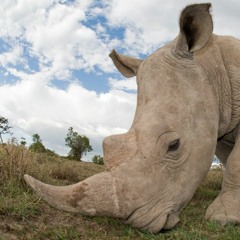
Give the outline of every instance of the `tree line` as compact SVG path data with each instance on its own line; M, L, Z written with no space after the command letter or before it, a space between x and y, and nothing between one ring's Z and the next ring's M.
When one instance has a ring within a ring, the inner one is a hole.
M74 131L73 127L69 127L66 138L65 139L65 145L69 147L70 149L67 157L64 157L70 160L74 160L81 161L82 157L93 150L88 137L84 135L80 135L78 132ZM45 147L39 134L37 133L36 133L32 135L32 139L33 143L29 146L29 150L34 152L41 153L46 153L53 156L59 156L55 152ZM4 117L0 117L0 143L4 145L3 136L4 134L8 134L12 135L12 131L11 133L12 128L9 124L9 123L8 119ZM94 163L103 165L104 163L103 157L99 155L95 155L92 159ZM27 143L25 139L25 138L21 138L20 144L25 146L25 148ZM13 143L17 141L16 139L12 137L11 142Z

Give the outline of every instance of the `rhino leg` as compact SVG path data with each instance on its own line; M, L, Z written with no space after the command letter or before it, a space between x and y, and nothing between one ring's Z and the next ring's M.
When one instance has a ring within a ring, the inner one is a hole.
M221 144L222 147L221 152L222 157L228 157L226 163L226 169L224 172L223 178L222 189L219 195L209 207L207 210L205 218L211 220L215 220L223 225L230 224L236 224L240 223L240 163L239 159L240 151L240 139L238 134L234 147L230 153L231 146L227 147ZM220 144L219 147L220 150Z
M229 142L230 141L223 140L219 140L221 141L218 141L215 154L216 154L216 155L220 161L224 166L225 168L226 166L226 164L229 156L232 150L233 150L234 144Z

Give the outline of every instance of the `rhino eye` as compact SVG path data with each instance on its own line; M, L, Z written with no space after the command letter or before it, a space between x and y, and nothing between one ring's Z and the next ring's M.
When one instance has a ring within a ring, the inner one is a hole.
M169 144L168 148L168 152L175 151L179 148L180 144L180 140L178 139L173 141Z

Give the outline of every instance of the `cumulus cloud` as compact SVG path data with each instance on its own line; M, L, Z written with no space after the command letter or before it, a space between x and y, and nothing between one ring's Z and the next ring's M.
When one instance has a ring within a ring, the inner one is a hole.
M9 118L13 126L19 129L19 134L24 132L30 136L34 133L39 133L43 140L49 148L57 149L62 154L67 153L64 147L64 139L66 135L67 129L71 126L82 134L87 135L94 144L94 151L101 152L100 143L104 137L108 135L125 132L129 127L132 120L135 106L136 97L135 93L130 94L118 89L114 89L107 93L98 94L95 92L84 89L81 85L71 84L66 91L51 87L38 81L21 81L13 86L9 85L0 86L1 106L1 114Z
M13 2L5 1L0 11L1 16L0 27L0 35L5 42L12 41L15 45L19 44L19 48L24 44L28 44L28 54L38 58L40 69L48 66L53 75L52 78L56 77L59 78L65 72L75 69L93 70L96 65L105 72L113 71L110 67L111 63L107 55L109 50L104 40L100 40L93 29L84 25L87 20L86 14L92 1L77 1L72 4L61 4L54 1L47 1L33 2L26 0L19 0L15 3ZM70 73L65 76L69 77Z
M121 90L131 91L135 91L136 93L137 89L136 79L135 77L133 78L120 80L118 79L109 78L109 84L112 89Z
M23 50L22 49L19 45L17 45L13 47L10 51L4 52L4 53L0 55L0 62L1 66L7 68L9 65L10 64L16 65L19 61L24 60L21 58Z

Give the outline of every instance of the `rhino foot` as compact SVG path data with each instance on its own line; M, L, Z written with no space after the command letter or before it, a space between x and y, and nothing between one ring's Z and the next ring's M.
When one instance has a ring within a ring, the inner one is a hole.
M238 194L227 192L223 193L220 193L220 194L208 208L205 217L208 220L216 221L222 225L235 224L239 224L240 222L240 199L239 194Z

